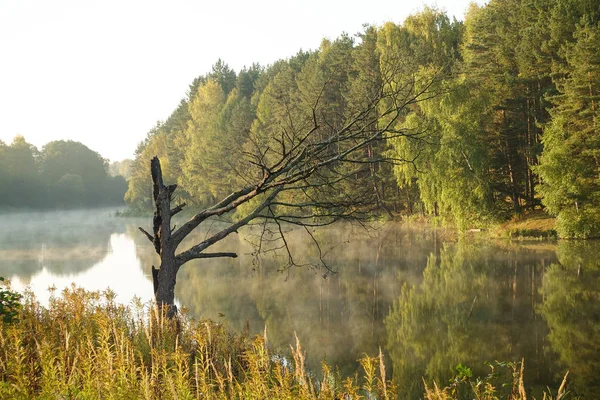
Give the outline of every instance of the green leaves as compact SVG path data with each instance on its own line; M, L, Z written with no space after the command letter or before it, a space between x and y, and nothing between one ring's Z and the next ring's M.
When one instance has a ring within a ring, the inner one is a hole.
M558 218L559 236L587 238L600 235L598 217L600 198L600 135L597 128L600 99L599 11L588 0L492 0L482 6L472 5L463 22L450 20L446 13L427 7L398 24L389 22L379 27L367 26L356 39L345 34L334 40L323 40L318 50L298 54L265 68L255 65L236 73L220 59L209 73L194 80L188 94L168 120L160 124L140 146L134 171L144 171L144 161L158 153L167 165L167 173L179 181L182 197L203 205L261 177L264 172L257 164L274 160L292 147L303 134L318 126L311 143L335 133L354 115L364 111L364 121L372 121L373 129L387 128L388 140L375 141L356 156L354 179L339 184L335 191L354 197L366 196L375 208L410 213L420 210L462 229L488 225L544 206ZM148 197L141 179L148 174L134 174L127 197L130 204L146 206ZM408 107L397 99L415 98ZM334 175L323 172L322 179L327 180ZM359 168L366 159L372 165Z
M19 321L18 317L19 311L21 307L20 301L22 297L19 293L0 287L0 317L4 323L8 324L17 322ZM0 277L0 282L4 282L6 280L2 277Z
M557 233L562 237L588 238L600 236L600 138L600 128L598 122L600 115L600 53L597 48L600 41L600 26L583 24L577 26L573 35L575 43L566 42L563 46L566 74L556 79L561 94L551 98L554 106L551 110L552 121L548 124L543 138L544 150L537 171L543 180L540 192L543 196L543 202L551 213L557 216Z
M25 208L63 208L117 204L121 204L126 190L126 182L122 179L109 177L107 171L108 167L107 162L101 155L78 142L60 140L48 142L40 151L26 141L23 136L17 135L10 146L0 142L0 185L6 188L0 201L0 207Z

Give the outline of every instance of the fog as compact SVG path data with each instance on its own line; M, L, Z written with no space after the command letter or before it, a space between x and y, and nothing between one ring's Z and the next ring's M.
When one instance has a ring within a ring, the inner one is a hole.
M15 275L26 281L33 275L45 269L49 272L58 276L75 274L87 270L100 261L106 256L111 246L110 239L112 234L125 232L126 222L122 219L113 217L117 209L103 208L99 209L43 212L2 213L3 228L0 232L0 275L7 277Z

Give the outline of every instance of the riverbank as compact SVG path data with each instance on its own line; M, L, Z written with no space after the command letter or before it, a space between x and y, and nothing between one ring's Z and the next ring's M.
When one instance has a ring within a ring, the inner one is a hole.
M540 210L536 210L532 212L523 214L495 227L490 230L492 234L499 237L518 238L557 239L555 227L557 219Z
M556 222L556 218L549 215L540 209L535 211L523 214L505 222L489 226L473 227L461 232L456 226L447 226L429 217L420 215L404 216L400 219L400 222L409 226L419 228L428 228L437 227L442 239L448 241L456 241L461 234L472 235L480 235L488 237L492 239L503 238L524 240L556 239L557 235L555 228Z

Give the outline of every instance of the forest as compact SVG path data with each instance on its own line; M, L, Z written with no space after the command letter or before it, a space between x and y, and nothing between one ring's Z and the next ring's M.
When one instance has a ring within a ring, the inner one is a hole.
M126 170L118 171L118 164L126 166L125 162L109 166L108 162L98 154L79 142L59 140L49 142L40 151L34 146L27 142L23 136L17 135L9 146L0 140L0 186L4 188L0 201L0 209L14 210L23 208L34 209L76 208L108 205L123 204L123 196L127 189Z
M384 110L389 104L382 102L374 112L377 128L393 134L366 147L356 164L363 167L352 173L353 179L340 183L346 195L357 192L381 215L420 214L462 229L488 226L541 208L556 218L556 231L563 238L588 238L600 236L600 138L598 127L600 80L600 10L596 0L492 0L483 6L472 5L463 21L452 20L442 11L428 7L398 24L390 22L378 27L368 26L354 37L344 33L335 40L324 39L317 50L304 51L268 66L253 64L236 73L222 60L217 61L210 72L195 79L171 116L151 129L136 150L125 199L135 213L152 210L152 186L149 160L157 154L161 159L165 181L179 184L175 201L204 208L248 183L248 171L257 165L247 162L249 155L267 158L284 136L308 129L313 119L333 131L380 93L415 94L415 101L403 108L400 116L391 122Z

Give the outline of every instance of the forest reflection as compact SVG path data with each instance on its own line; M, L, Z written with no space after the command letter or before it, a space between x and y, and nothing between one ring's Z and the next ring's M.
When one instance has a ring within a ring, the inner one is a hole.
M385 321L388 335L388 346L401 392L417 395L422 392L421 377L445 385L455 373L455 367L460 363L472 368L475 376L485 376L491 371L483 362L525 360L528 385L544 387L551 382L546 341L547 327L536 311L542 300L540 289L545 266L555 261L554 252L542 246L525 246L503 245L464 238L455 243L447 243L436 253L429 253L422 280L419 284L402 283L401 295L395 300Z
M177 301L189 309L191 316L212 318L238 330L244 329L247 323L252 332L262 332L266 325L270 346L276 351L287 353L296 333L307 352L309 368L320 370L320 361L325 358L339 367L342 374L352 374L358 366L357 360L362 353L376 354L380 345L385 351L386 337L383 321L393 300L398 296L397 276L399 269L413 274L416 280L426 261L425 249L434 243L436 233L382 228L371 237L361 228L347 226L320 230L315 233L322 244L322 251L330 250L325 257L327 265L337 273L330 273L326 268L298 267L282 270L287 263L287 253L279 251L257 259L253 257L254 247L250 244L255 239L252 235L241 234L221 243L214 251L237 251L240 257L236 259L213 259L199 260L185 265L179 273L176 294ZM318 249L304 230L293 230L286 235L298 264L319 263ZM152 253L151 244L131 231L137 242L138 256L147 270L158 261ZM192 240L201 240L206 234L199 231ZM402 246L404 250L399 253L397 246Z
M79 210L48 212L27 212L3 214L3 228L0 232L0 276L10 277L17 274L22 282L29 282L31 277L45 268L51 275L62 276L84 272L105 258L110 249L110 238L113 233L125 233L125 225L123 221L113 217L114 208L98 209L90 210Z
M600 369L600 258L600 240L592 241L563 241L559 242L557 251L559 262L550 266L544 274L542 292L544 301L539 307L539 312L547 322L550 331L548 338L551 348L559 356L559 363L563 370L568 369L574 383L573 388L575 393L585 398L597 397L600 390L600 381L597 376Z

